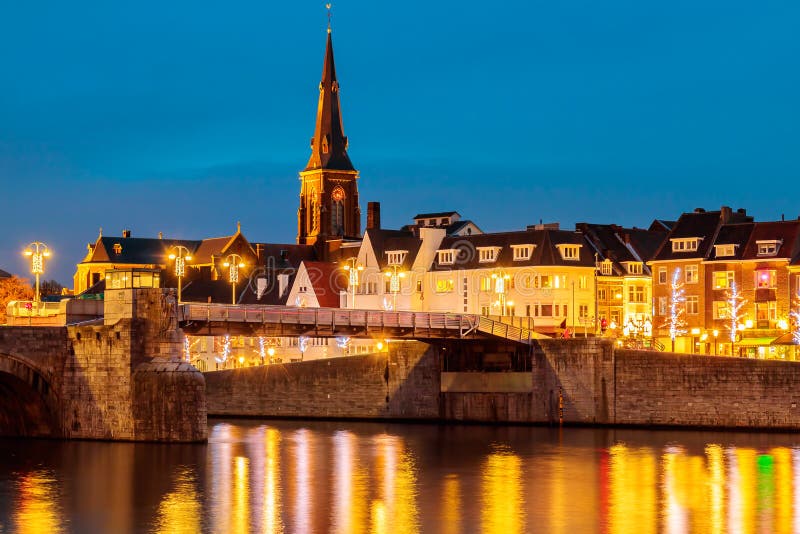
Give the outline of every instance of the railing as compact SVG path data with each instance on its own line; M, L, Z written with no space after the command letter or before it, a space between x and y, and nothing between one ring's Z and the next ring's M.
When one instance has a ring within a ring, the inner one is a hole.
M259 306L185 303L181 305L180 320L184 322L209 323L236 323L307 327L331 333L339 329L353 328L371 331L390 329L418 335L438 337L436 333L456 333L460 337L472 336L476 332L528 344L533 339L543 337L530 329L499 322L483 316L442 312L391 311L326 308L298 308L278 306Z
M11 317L48 317L58 315L61 309L61 302L42 302L38 303L31 301L10 301L7 306L7 315Z

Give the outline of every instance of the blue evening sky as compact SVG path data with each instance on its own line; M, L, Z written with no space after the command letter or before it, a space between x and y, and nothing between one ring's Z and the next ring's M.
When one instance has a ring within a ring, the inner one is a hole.
M381 200L384 226L398 228L418 212L455 209L487 231L519 229L543 219L571 228L577 220L645 226L654 218L673 219L692 208L745 207L761 220L800 216L800 1L681 0L648 3L641 0L530 0L522 2L339 1L333 7L334 46L351 158L361 173L361 202ZM294 243L299 185L297 173L306 164L313 129L325 41L325 2L186 2L31 1L2 3L0 15L0 268L21 274L27 270L19 251L31 240L45 240L55 252L48 274L70 285L74 267L102 226L107 236L131 228L135 236L199 238L231 234L238 219L248 239Z

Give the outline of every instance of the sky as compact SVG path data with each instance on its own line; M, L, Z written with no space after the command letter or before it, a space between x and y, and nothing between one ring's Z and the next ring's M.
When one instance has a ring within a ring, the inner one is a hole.
M524 229L527 224L558 221L566 229L581 221L645 227L655 218L672 219L695 208L744 207L760 221L800 216L800 2L723 0L652 2L637 0L593 0L477 2L384 2L344 0L333 4L333 40L350 158L360 173L359 192L364 215L367 201L381 201L383 227L401 227L419 212L456 210L486 231ZM232 234L238 220L251 241L293 243L297 234L298 174L309 157L325 43L326 13L324 2L202 2L146 0L131 4L102 1L4 2L0 13L0 269L25 275L28 267L20 252L31 240L46 242L53 252L46 276L71 287L72 273L101 228L106 236L130 229L135 237L203 238Z

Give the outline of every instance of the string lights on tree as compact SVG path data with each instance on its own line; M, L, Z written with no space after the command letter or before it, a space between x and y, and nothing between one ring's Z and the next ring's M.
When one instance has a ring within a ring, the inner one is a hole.
M675 342L676 338L686 333L685 306L685 298L683 284L680 278L681 272L681 268L676 268L673 274L670 289L670 297L669 314L664 326L668 328L672 346L671 351L675 352Z
M800 345L800 288L794 300L793 307L794 308L789 314L792 320L792 338L795 345Z
M730 322L728 326L731 345L731 355L733 356L737 333L740 328L740 320L743 318L742 309L747 302L740 294L737 286L734 280L727 292L727 317Z

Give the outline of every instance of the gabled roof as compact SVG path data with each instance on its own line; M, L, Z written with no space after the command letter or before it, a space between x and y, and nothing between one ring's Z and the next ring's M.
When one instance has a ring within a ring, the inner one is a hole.
M778 258L791 260L797 258L800 253L800 221L794 220L789 221L761 222L755 223L742 257L747 260ZM779 241L780 244L775 255L771 256L758 256L758 241Z
M193 252L201 242L198 241L150 238L116 237L99 237L92 251L83 263L94 263L147 264L166 265L170 249L176 245L182 245Z
M183 286L181 298L185 302L200 302L204 303L209 302L210 296L210 303L231 304L232 300L232 289L231 284L226 280L221 279L217 280L196 280L188 282ZM236 301L239 302L241 296L247 289L247 284L239 283L236 288Z
M546 266L558 265L590 267L594 266L593 250L586 244L583 237L580 233L562 230L546 230L532 230L496 233L489 233L456 237L445 237L438 250L454 249L458 251L454 264L440 264L438 254L434 256L432 270L473 269L490 269L541 265ZM564 260L557 246L565 244L581 245L579 259L576 261ZM512 245L523 245L530 244L535 245L531 258L523 261L514 261ZM479 247L500 247L495 262L480 262L480 256L478 251Z
M445 228L446 234L450 236L458 234L461 230L470 225L474 226L478 229L478 233L484 233L480 229L475 223L470 220L459 220L449 225Z
M693 212L682 214L669 233L666 239L653 257L653 261L661 261L691 259L704 259L708 257L718 231L723 224L730 224L752 222L752 217L746 215L744 209L733 212L728 208L723 208L723 210L709 211L698 209ZM688 251L672 252L672 240L683 238L701 238L697 251Z
M289 269L298 269L300 265L303 261L313 261L317 260L316 248L312 245L285 244L265 243L251 243L252 247L256 251L259 258L259 265L272 269L284 270Z
M753 222L749 223L728 224L721 227L710 251L708 257L708 261L734 261L742 259L751 234L755 225ZM717 257L717 245L734 245L734 256L727 256Z
M412 233L408 231L400 230L370 229L365 233L369 236L369 240L378 263L378 267L382 270L388 268L388 257L386 252L404 250L408 251L404 259L402 266L398 266L403 270L410 270L413 266L415 260L421 245L421 240Z
M584 234L588 242L598 254L598 260L608 260L612 262L612 270L615 275L627 274L627 270L621 263L626 262L646 262L650 260L662 243L667 234L662 231L654 231L635 228L625 228L615 225L578 223L575 228ZM644 273L649 272L649 268L645 266Z
M340 304L340 292L347 289L348 280L346 274L336 263L324 262L302 262L305 267L312 287L320 307L334 308L338 308Z

